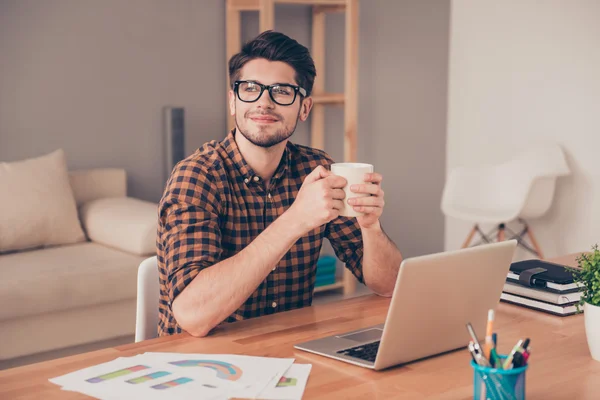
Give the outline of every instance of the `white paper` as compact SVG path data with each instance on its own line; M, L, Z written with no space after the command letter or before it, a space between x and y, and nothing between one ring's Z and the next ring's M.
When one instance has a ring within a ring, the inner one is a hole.
M62 386L64 390L76 391L94 397L104 399L128 399L133 398L156 399L177 399L181 398L208 399L225 399L233 397L256 398L273 380L278 380L294 361L294 359L271 358L234 355L167 353L145 353L131 357L121 357L109 362L87 368L48 380L53 383Z
M174 365L186 365L181 362L200 361L216 361L228 364L239 370L239 377L234 381L240 384L242 388L236 389L232 388L231 397L256 398L269 384L272 380L278 380L283 374L294 362L294 358L281 358L259 357L241 355L219 354L192 354L170 353L144 353L147 354L152 354L153 360L171 363L177 363ZM182 369L198 369L193 367L182 367Z
M232 382L224 382L208 372L204 374L200 373L191 374L183 373L180 368L159 363L152 364L146 359L137 357L120 358L110 362L88 368L57 378L52 379L49 381L63 386L63 390L76 391L94 397L102 399L120 399L143 398L147 399L182 398L221 399L226 398L229 390L239 390L239 385ZM135 379L145 377L143 383ZM133 370L137 369L137 371L127 372Z
M269 385L259 396L260 399L269 400L301 400L303 395L312 366L311 364L293 364L283 375L280 379L272 381Z

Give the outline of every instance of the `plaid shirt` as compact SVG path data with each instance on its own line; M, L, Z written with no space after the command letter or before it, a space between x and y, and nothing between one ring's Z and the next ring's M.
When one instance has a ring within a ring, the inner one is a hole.
M210 141L176 166L173 171L159 205L159 219L157 237L157 254L160 283L159 320L158 330L160 335L174 334L183 331L174 318L171 307L173 301L196 276L201 271L240 252L293 203L306 176L319 165L329 166L334 161L322 151L288 142L280 163L273 176L267 191L260 178L244 160L234 139L235 131L231 131L222 142ZM256 290L225 322L231 322L311 305L316 276L316 265L324 237L329 240L337 256L362 283L363 248L360 228L355 219L340 217L309 232L296 242Z

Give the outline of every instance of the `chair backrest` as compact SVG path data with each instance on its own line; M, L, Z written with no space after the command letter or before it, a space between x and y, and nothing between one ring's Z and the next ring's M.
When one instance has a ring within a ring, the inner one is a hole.
M545 144L533 147L519 154L518 158L513 161L520 173L526 173L530 174L536 178L554 178L570 174L570 169L567 163L564 152L561 146L557 144Z
M136 323L135 341L137 342L148 339L157 337L157 328L159 316L158 308L159 302L159 275L158 270L157 257L155 256L143 260L138 269L137 294Z
M569 174L570 170L561 146L557 144L534 145L515 155L509 160L502 163L454 168L449 174L442 197L442 211L447 215L464 219L477 219L481 222L490 222L502 219L505 223L517 217L526 219L539 217L547 212L552 202L557 178ZM487 214L488 220L483 219Z
M549 209L553 201L555 189L556 181L558 177L569 175L570 171L564 152L560 145L556 144L548 144L532 148L528 151L521 154L516 166L522 175L529 175L533 179L528 192L527 199L519 213L519 217L526 219L538 218L545 214Z

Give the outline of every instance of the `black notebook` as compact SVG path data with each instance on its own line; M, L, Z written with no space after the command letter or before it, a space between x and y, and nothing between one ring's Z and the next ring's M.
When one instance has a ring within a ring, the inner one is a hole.
M516 262L512 263L507 278L507 282L516 283L525 286L536 288L558 293L570 293L580 291L579 285L573 282L573 274L562 265L534 259Z

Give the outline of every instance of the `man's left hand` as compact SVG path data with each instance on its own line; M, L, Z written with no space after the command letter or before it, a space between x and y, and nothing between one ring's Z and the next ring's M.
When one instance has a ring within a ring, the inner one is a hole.
M366 229L379 227L379 219L382 214L384 205L384 193L381 187L383 176L377 173L367 173L365 176L365 184L361 184L351 185L350 190L354 193L368 194L371 196L363 197L351 198L347 200L348 204L353 206L354 210L365 215L356 217L361 228Z

